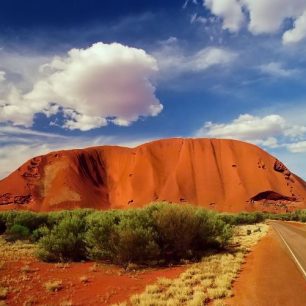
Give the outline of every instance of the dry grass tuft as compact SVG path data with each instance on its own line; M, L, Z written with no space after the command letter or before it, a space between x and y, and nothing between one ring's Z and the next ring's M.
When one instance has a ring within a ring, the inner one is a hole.
M44 284L45 289L50 292L56 292L64 288L63 287L62 281L49 281Z
M55 267L61 269L66 269L70 268L70 264L68 263L59 263L55 264Z
M237 226L232 243L235 246L231 253L220 253L204 257L200 262L192 265L176 279L172 280L164 278L160 278L154 284L148 285L143 293L132 296L126 305L143 306L170 306L174 305L191 306L199 306L214 301L214 305L222 306L225 305L223 299L232 295L232 284L239 272L247 251L261 239L268 232L268 226L264 224Z
M88 276L82 276L78 279L80 279L80 282L84 284L89 283L89 279Z
M21 272L26 273L31 273L37 271L37 270L32 268L28 265L26 265L21 268Z
M60 306L72 306L73 304L71 300L66 300L62 301L59 305Z
M30 297L30 298L26 300L23 304L23 306L31 306L36 304L36 302L34 298L32 297Z
M12 243L5 241L0 235L0 249L1 259L5 261L6 260L18 260L31 258L35 259L35 253L37 248L35 244L23 241L17 241Z
M89 269L90 272L97 272L99 269L99 264L98 263L94 263Z

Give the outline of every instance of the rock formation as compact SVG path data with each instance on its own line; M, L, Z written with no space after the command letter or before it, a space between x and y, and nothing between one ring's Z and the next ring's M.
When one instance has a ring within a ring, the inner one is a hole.
M153 201L169 201L183 204L190 203L211 209L231 212L260 210L265 211L285 212L306 207L306 183L287 169L281 162L258 147L240 141L212 139L165 139L141 145L135 148L129 148L114 146L103 146L84 149L53 152L43 156L33 158L0 182L0 209L28 209L38 211L46 211L62 209L85 208L105 209L116 208L141 207Z

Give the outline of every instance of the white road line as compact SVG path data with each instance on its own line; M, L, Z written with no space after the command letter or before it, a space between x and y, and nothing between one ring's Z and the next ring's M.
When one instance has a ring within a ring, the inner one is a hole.
M281 238L287 247L288 249L295 261L298 266L303 274L303 275L306 280L306 272L300 263L297 258L294 254L292 250L278 229L274 227L274 228L278 233Z

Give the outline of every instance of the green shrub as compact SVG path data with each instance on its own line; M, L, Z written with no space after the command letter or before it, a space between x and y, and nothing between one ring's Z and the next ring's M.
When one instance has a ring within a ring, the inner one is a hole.
M195 209L190 206L184 206L172 204L163 204L152 213L152 218L156 232L157 232L158 242L161 252L163 258L170 259L178 259L188 257L192 254L189 253L194 245L194 241L199 227L195 213Z
M156 230L161 253L163 258L173 260L193 257L197 254L202 252L211 247L224 247L228 241L232 236L232 231L231 226L222 221L217 215L216 213L211 212L188 205L163 204L152 208L152 219Z
M88 229L85 235L85 239L88 257L92 259L105 260L110 260L113 258L115 251L115 246L116 240L114 227L120 222L120 214L113 211L108 212L97 212L91 215L86 218L87 226Z
M48 216L46 213L37 213L26 211L11 211L7 213L6 218L6 224L7 228L9 228L16 224L18 224L27 227L30 231L31 232L36 229L45 224L46 224Z
M261 212L251 212L249 213L245 212L241 212L243 213L234 214L224 213L220 214L220 218L226 223L233 225L253 224L263 222L266 218L265 214Z
M85 232L85 222L80 218L76 216L67 216L66 218L62 219L58 225L54 226L54 228L50 230L45 228L43 231L44 236L39 240L38 245L39 245L38 256L41 259L45 261L71 261L69 260L77 261L85 258L86 253L85 252L84 234Z
M49 228L47 226L43 226L39 228L34 230L31 235L31 240L32 242L36 242L40 240L43 237L49 234Z
M110 260L113 262L121 264L127 264L130 262L143 263L156 258L159 254L159 248L155 241L156 236L147 215L144 210L135 210L131 211L119 212L113 211L96 213L91 215L87 219L87 225L88 229L85 236L85 240L87 247L88 257L93 259Z
M6 231L6 240L11 241L13 241L27 239L30 237L30 230L26 227L22 225L18 224L14 224L13 226Z
M192 258L211 247L224 247L232 235L231 225L225 223L217 214L188 205L178 205L162 203L158 203L142 209L134 209L123 211L107 211L107 212L88 210L65 211L42 214L11 212L3 217L5 226L13 224L18 221L29 226L27 235L31 234L31 240L38 243L38 257L45 261L65 261L86 259L105 260L124 265L131 263L143 263L163 261L175 261L185 258Z
M157 235L152 226L150 226L150 220L148 223L144 222L144 211L140 212L135 212L135 214L130 214L123 218L119 224L115 226L114 240L115 244L113 248L115 251L113 261L120 264L127 264L131 262L138 263L145 263L152 260L159 258L160 252L159 246L156 242Z

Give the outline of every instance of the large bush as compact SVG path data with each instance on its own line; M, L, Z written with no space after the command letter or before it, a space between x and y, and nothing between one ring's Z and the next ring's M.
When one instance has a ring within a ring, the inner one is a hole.
M126 214L119 224L115 226L114 237L114 256L113 261L117 263L130 263L128 262L144 263L159 258L160 250L156 240L157 240L157 234L152 226L151 221L147 218L145 211L139 211L127 214Z
M161 204L147 209L151 212L153 225L157 233L159 247L163 258L172 260L177 259L194 257L196 255L211 247L224 247L232 235L231 226L225 223L214 213L188 205L166 204Z
M115 232L115 227L120 221L120 214L113 211L107 212L97 212L87 217L87 227L88 229L85 235L86 246L87 248L88 257L94 259L108 260L112 260L115 252L115 245L116 241Z
M51 230L45 227L44 230L44 235L39 241L39 246L38 257L45 261L68 261L72 260L75 261L85 259L86 255L85 250L84 236L85 230L85 224L84 219L82 219L77 216L68 216L60 221L60 223L52 228Z
M167 259L177 259L187 257L192 255L191 250L196 246L195 242L195 238L199 229L198 221L193 208L188 206L170 205L164 205L166 204L158 206L157 209L152 212L152 216L155 229L157 233L158 241L161 251L162 256Z
M245 212L241 212L243 213L233 214L228 214L226 213L220 214L220 218L225 222L232 225L252 224L258 223L264 221L266 218L265 214L261 212L251 212L249 213Z
M30 237L30 230L26 227L22 225L18 224L14 224L6 233L6 240L11 241L13 241L27 239Z
M5 220L7 229L9 229L12 227L17 224L28 228L31 232L36 229L46 224L48 218L48 214L44 213L37 213L26 211L10 211L5 214Z
M210 248L224 248L232 236L232 225L257 223L267 218L273 219L306 221L306 210L297 211L293 213L282 214L260 213L219 214L186 204L156 203L142 209L118 210L104 211L84 210L64 211L48 213L38 213L14 211L8 212L0 212L0 232L4 232L15 239L22 239L29 238L34 242L38 241L39 249L38 254L40 258L46 261L67 261L87 259L106 260L116 263L125 265L131 262L140 263L165 262L196 258Z

